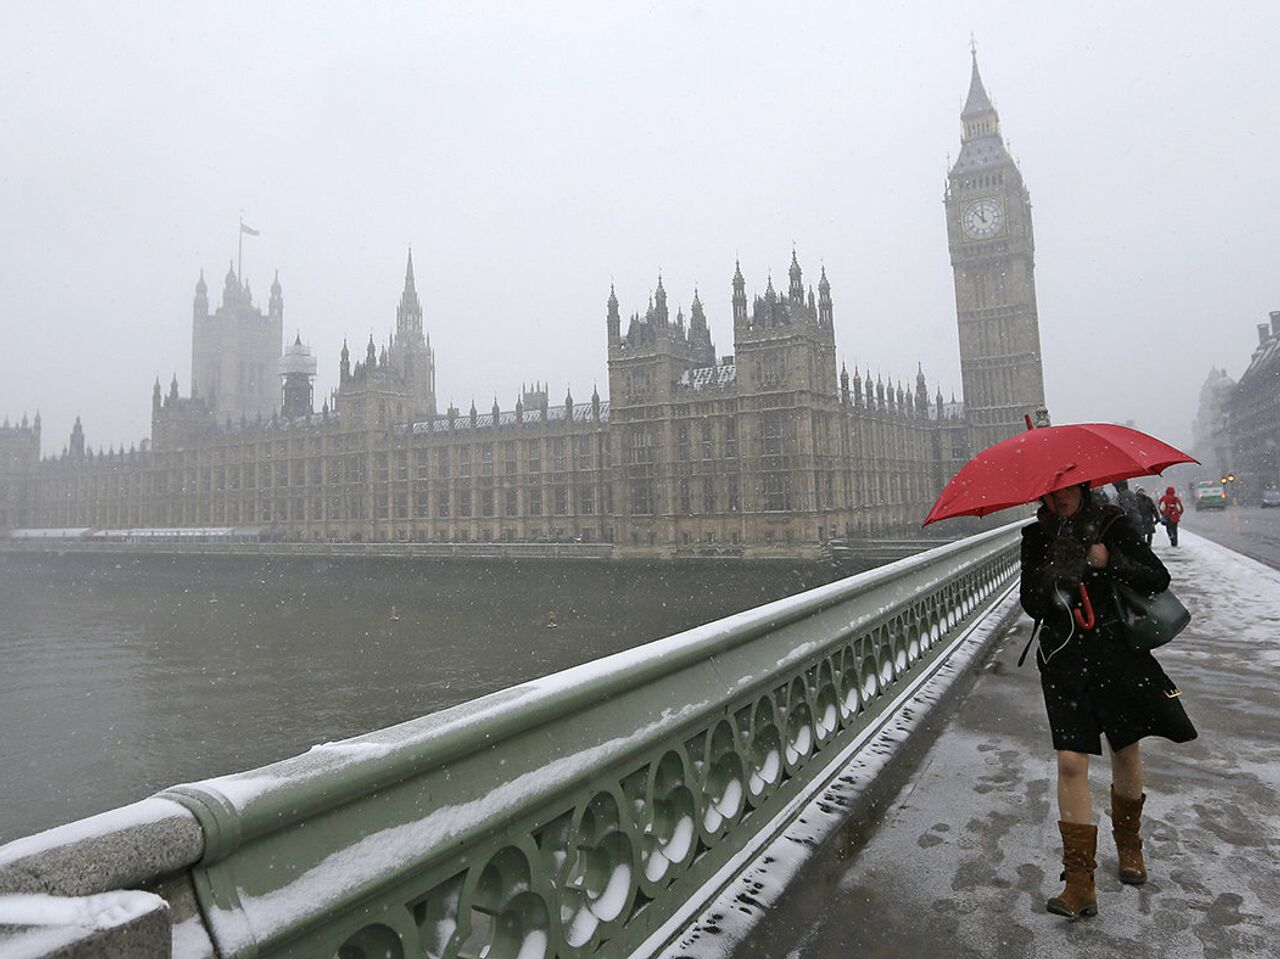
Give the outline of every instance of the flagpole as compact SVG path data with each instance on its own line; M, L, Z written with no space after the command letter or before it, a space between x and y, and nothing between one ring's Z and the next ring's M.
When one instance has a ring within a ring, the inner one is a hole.
M239 221L238 242L238 253L237 280L242 286L242 276L243 242L244 228L242 214Z

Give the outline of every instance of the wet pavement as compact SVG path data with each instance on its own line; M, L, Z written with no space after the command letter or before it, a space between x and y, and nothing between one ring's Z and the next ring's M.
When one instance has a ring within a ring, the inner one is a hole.
M1095 759L1091 771L1095 818L1099 823L1098 917L1074 923L1045 913L1045 900L1061 888L1054 763L1035 667L1015 665L1031 629L1025 617L996 646L979 680L919 761L877 825L849 823L839 855L818 855L735 951L736 956L820 959L858 957L1274 957L1280 955L1280 573L1185 530L1178 550L1158 541L1155 549L1170 567L1175 590L1194 614L1192 625L1158 655L1166 670L1183 689L1185 704L1201 735L1195 742L1179 745L1152 738L1143 742L1148 797L1143 828L1150 880L1144 887L1124 887L1117 878L1108 807L1109 770L1105 759Z

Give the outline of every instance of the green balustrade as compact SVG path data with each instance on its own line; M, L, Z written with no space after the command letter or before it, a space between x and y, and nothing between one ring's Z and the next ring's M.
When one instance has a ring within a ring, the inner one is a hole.
M629 954L660 934L681 908L714 893L732 859L781 830L789 802L814 791L834 775L831 758L883 715L904 680L937 666L947 638L994 600L1017 572L1017 531L1007 527L369 735L321 747L271 766L162 793L188 806L204 826L207 852L192 872L210 934L225 956L429 957L433 959L528 959Z
M668 940L843 768L854 751L887 721L910 687L942 666L961 633L1005 594L1018 573L1018 523L366 736L323 745L268 767L168 789L159 795L188 809L203 832L203 857L188 869L208 934L223 957L527 959L647 955Z

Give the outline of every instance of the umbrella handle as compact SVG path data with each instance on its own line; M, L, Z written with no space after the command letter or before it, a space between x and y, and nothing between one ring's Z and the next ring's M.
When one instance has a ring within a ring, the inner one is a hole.
M1088 631L1092 630L1096 623L1096 619L1089 595L1083 583L1078 587L1083 609L1073 609L1072 613L1076 622L1083 630Z

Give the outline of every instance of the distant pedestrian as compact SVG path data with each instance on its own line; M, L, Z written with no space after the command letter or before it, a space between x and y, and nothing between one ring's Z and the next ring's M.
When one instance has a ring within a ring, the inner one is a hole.
M1178 547L1178 526L1184 511L1184 507L1173 486L1168 486L1165 493L1160 499L1158 505L1161 521L1165 525L1171 546Z
M1159 524L1159 510L1155 503L1143 487L1138 487L1135 494L1138 502L1141 520L1141 529L1147 545L1151 545L1156 526Z
M1142 520L1140 503L1135 493L1129 489L1127 480L1118 480L1112 484L1116 492L1115 502L1125 513L1136 529L1142 529Z
M1111 767L1111 813L1121 882L1138 885L1146 881L1146 872L1139 829L1145 796L1139 740L1152 735L1183 743L1198 735L1177 697L1182 694L1149 652L1134 652L1115 630L1117 612L1110 583L1114 579L1144 593L1158 593L1169 587L1170 574L1117 506L1095 506L1088 498L1087 482L1046 494L1036 521L1022 529L1020 601L1024 609L1039 625L1038 667L1058 770L1057 791L1066 888L1046 904L1049 911L1072 919L1097 914L1094 874L1098 827L1093 823L1088 776L1090 754L1102 756L1102 735L1106 735Z

